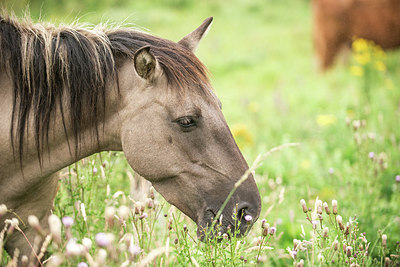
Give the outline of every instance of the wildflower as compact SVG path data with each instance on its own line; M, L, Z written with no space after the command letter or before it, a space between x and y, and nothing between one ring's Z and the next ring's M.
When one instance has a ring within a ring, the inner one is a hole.
M96 175L98 171L99 170L95 167L93 167L93 174Z
M352 247L351 246L347 246L345 250L346 250L346 255L349 257L353 256L352 255Z
M316 120L317 124L322 127L331 125L336 124L337 120L336 116L332 114L320 114L322 115L317 115Z
M188 231L187 226L188 225L184 224L183 227L184 232L187 232Z
M324 261L324 257L321 253L319 254L318 255L318 260L319 262L323 262Z
M267 223L266 219L264 219L266 218L262 219L261 224L261 228L264 229Z
M354 120L352 124L353 125L353 129L356 131L357 130L361 127L361 121L359 120Z
M148 209L152 209L154 206L154 200L151 198L147 198L146 203L146 205Z
M148 214L144 212L141 216L139 216L140 221L141 220L144 219L148 217Z
M50 231L53 237L53 239L57 244L61 244L61 222L59 218L55 215L53 214L49 216L48 221Z
M77 267L88 267L88 264L85 262L81 262L77 264Z
M338 211L337 204L337 200L332 200L332 208L333 210L332 211L334 215L337 215Z
M108 247L114 240L114 235L110 233L101 233L103 232L96 234L95 239L97 245L101 247Z
M379 60L375 62L375 69L382 72L386 71L386 65L382 62L384 61Z
M350 73L354 76L360 77L364 75L364 69L362 67L358 66L351 66L350 69Z
M339 242L338 240L334 240L333 245L334 252L335 251L337 251L338 250Z
M387 236L388 235L384 234L382 236L382 245L385 249L387 245Z
M395 179L396 183L400 183L400 175L396 175Z
M271 227L269 233L271 236L275 234L277 229L275 228L277 227Z
M98 252L98 254L96 258L96 263L101 266L103 266L105 263L107 256L107 251L104 249L100 249Z
M307 208L306 203L304 199L301 199L300 202L301 205L304 213L307 213L308 209Z
M318 214L322 214L322 201L321 200L317 200L316 202L317 212Z
M149 189L148 195L150 199L151 198L153 201L155 198L155 193L154 192L155 190L153 186L152 185Z
M64 226L68 228L71 227L74 221L72 217L66 216L62 218L62 222L64 225Z
M297 267L303 267L304 265L304 261L302 258L299 262L298 264L297 262Z
M352 47L353 51L357 53L364 52L368 50L368 43L365 39L359 38L357 38L354 42L353 40Z
M389 257L385 257L385 261L384 265L385 267L389 267L391 263L391 261Z
M296 239L294 239L293 242L293 250L297 250L295 249L299 248L297 247L301 245L301 241Z
M66 255L69 256L80 256L82 252L82 246L78 244L72 239L70 239L67 244L66 247Z
M92 246L92 240L88 238L87 239L86 237L82 239L82 244L86 249L88 252Z
M236 124L232 126L232 133L234 138L238 144L240 148L246 147L247 146L251 146L254 142L253 137L247 126L244 124Z
M317 220L313 220L311 221L313 229L316 229L319 223Z
M325 203L324 201L323 206L327 215L331 215L329 214L331 213L328 205L326 201Z
M336 218L336 220L341 230L344 230L344 226L342 220L342 218L339 214Z
M323 237L326 238L328 237L329 228L327 227L326 226L323 230Z
M136 256L140 254L141 252L142 254L142 249L138 246L133 243L133 238L131 238L128 251L129 251L129 252L132 256Z
M375 156L374 152L369 152L368 156L372 161L375 157Z
M244 218L246 222L251 222L252 220L253 219L251 215L246 215Z
M138 201L138 202L135 203L135 214L140 214L144 211L144 207L142 203Z
M335 174L334 173L334 168L329 168L328 173L331 175Z
M124 205L121 205L118 209L117 214L118 212L118 216L123 220L125 220L129 217L129 213L130 211L128 207Z
M363 65L365 65L371 61L371 55L368 53L357 53L354 57L358 64Z
M114 218L116 211L114 207L110 206L111 207L106 207L105 210L105 218L107 225L112 226L114 223Z
M1 204L0 207L0 217L6 214L7 212L7 208L5 204Z

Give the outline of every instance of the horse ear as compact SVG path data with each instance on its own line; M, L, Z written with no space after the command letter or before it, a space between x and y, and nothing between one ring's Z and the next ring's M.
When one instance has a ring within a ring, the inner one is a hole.
M211 25L213 19L214 18L210 17L203 21L203 22L199 27L189 34L187 35L181 40L178 43L182 45L187 48L193 52L195 52L196 49L200 41L205 34L209 29Z
M136 71L138 75L144 79L149 80L151 80L154 76L156 68L157 62L156 58L150 53L150 46L145 46L139 49L138 49L134 55L134 66Z

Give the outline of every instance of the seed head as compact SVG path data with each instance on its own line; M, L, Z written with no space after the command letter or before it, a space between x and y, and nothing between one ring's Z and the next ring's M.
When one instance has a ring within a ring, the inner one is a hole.
M58 216L57 216L53 214L49 216L48 220L50 231L53 237L53 239L57 244L61 244L61 221Z
M387 235L386 234L382 234L382 245L385 249L387 245Z
M338 211L337 203L338 205L337 200L332 200L332 207L333 211L332 211L334 215L337 215Z
M70 239L67 244L66 247L66 255L69 256L79 256L81 255L83 251L82 247L83 247L82 245L78 244L72 239Z
M118 216L124 221L128 219L130 210L129 209L127 206L123 205L121 205L118 209L117 214L118 212Z
M301 205L304 213L307 213L308 211L305 200L303 199L301 199L300 202Z
M31 227L35 229L39 227L40 227L38 218L34 215L30 215L29 217L28 215L28 222Z
M82 239L82 244L86 249L88 252L92 246L92 240L86 237Z

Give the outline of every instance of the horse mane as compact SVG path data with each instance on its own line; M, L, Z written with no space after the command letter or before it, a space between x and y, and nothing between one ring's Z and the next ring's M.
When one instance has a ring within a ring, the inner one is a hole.
M79 149L79 130L84 129L93 129L98 142L98 125L104 117L106 101L106 89L110 82L118 83L118 61L134 57L135 51L144 46L150 46L152 54L157 58L171 88L177 88L179 93L183 93L189 88L196 88L204 93L208 92L209 79L207 70L192 52L179 44L132 29L67 26L56 27L53 25L33 24L28 17L22 21L0 14L0 66L6 70L13 83L13 104L11 124L11 143L14 151L18 150L20 161L22 162L24 140L28 127L29 118L33 115L33 123L37 153L41 164L41 155L45 146L48 142L50 124L57 105L60 110L65 133L68 141L67 124L71 126L75 144L75 156L77 157Z

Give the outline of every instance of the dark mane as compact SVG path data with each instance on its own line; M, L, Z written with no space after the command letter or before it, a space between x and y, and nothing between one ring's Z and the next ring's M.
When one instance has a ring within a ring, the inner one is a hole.
M29 117L33 116L33 124L37 151L40 163L43 150L47 143L50 125L56 106L60 109L65 132L67 135L67 125L71 125L75 144L75 156L79 149L79 131L83 129L94 129L95 135L98 139L98 124L104 118L106 87L112 82L117 82L117 68L116 59L132 58L136 51L143 46L150 46L153 54L157 59L167 78L169 85L183 92L189 87L194 87L205 92L209 81L207 71L203 64L188 50L179 44L131 29L106 29L75 27L56 27L52 25L34 24L27 19L22 22L13 18L0 16L0 67L5 69L13 82L13 103L11 133L11 140L13 149L18 151L20 160L22 159L24 140L28 127Z

